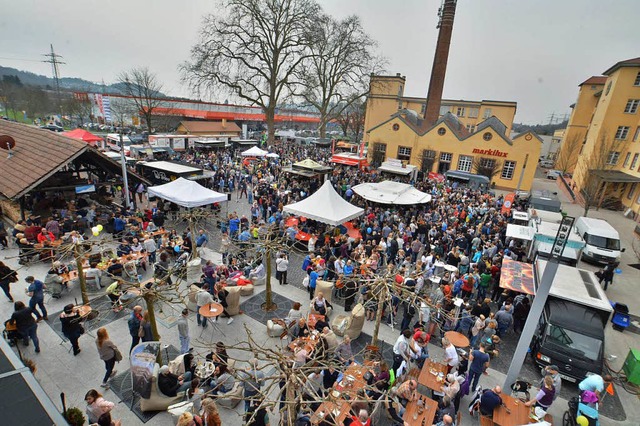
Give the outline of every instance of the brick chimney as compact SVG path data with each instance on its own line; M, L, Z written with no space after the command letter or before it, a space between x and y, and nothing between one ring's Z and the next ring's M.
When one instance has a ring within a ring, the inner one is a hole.
M439 15L440 19L438 25L439 31L430 80L426 103L426 107L424 117L424 126L431 126L438 120L442 97L449 51L455 14L457 0L443 0L443 4L439 10Z

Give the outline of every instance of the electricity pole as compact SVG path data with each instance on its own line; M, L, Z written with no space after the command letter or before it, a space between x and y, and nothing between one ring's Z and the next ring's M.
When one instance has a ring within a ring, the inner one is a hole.
M50 63L52 67L52 72L55 83L56 93L56 98L58 103L58 107L61 119L62 121L62 109L60 92L59 75L59 68L58 66L66 63L59 60L63 58L62 56L55 53L54 49L52 43L50 46L50 53L42 55L49 58L41 62Z

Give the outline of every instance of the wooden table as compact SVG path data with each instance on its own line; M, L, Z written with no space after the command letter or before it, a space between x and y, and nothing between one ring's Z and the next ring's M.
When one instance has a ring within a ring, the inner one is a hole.
M521 401L509 395L501 394L501 398L506 408L502 405L497 407L494 411L493 416L493 423L500 426L514 426L525 425L529 423L529 419L530 407L528 407Z
M447 331L444 335L455 347L460 348L467 348L470 344L469 339L461 333L454 331Z
M426 359L422 369L418 378L418 383L434 391L438 392L442 392L444 382L447 372L447 365L435 362L430 359ZM438 381L438 376L431 373L432 369L436 373L442 373L442 381Z
M437 402L425 396L420 395L419 400L421 400L423 404L423 410L421 414L418 414L418 405L417 401L413 401L407 404L405 412L402 419L409 424L419 426L423 424L432 425L435 417L438 406Z
M288 348L293 352L304 343L304 346L310 356L313 351L314 351L316 346L319 341L319 336L315 338L312 334L308 336L302 337L297 338L290 343L289 342Z
M83 317L83 318L88 316L92 311L92 310L91 306L87 305L81 305L76 307L80 316Z
M318 425L322 420L329 419L331 424L340 425L346 419L350 412L350 404L344 400L339 400L335 401L324 401L310 418L312 425Z
M199 314L207 318L213 318L217 317L221 315L223 311L223 305L214 302L203 306L199 310Z
M338 391L346 394L353 397L361 390L365 388L367 384L364 379L364 375L371 369L365 366L352 363L345 371L341 382L336 382L333 387ZM348 387L344 386L344 381L347 376L353 376L355 379L353 384Z
M51 241L46 244L44 243L35 243L33 247L36 249L54 249L58 248L62 245L63 241L62 239L58 239L58 240Z

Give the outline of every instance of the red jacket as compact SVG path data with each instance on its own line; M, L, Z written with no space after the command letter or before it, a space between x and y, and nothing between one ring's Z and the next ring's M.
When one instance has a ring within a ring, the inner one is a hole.
M55 236L50 232L42 233L42 232L37 235L37 239L38 243L42 243L46 241L50 241L51 242L55 241Z

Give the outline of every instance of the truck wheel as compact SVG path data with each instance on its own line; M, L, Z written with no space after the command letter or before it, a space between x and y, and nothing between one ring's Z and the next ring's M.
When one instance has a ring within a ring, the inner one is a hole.
M563 415L563 421L562 425L565 426L575 426L575 425L569 411L565 411Z

